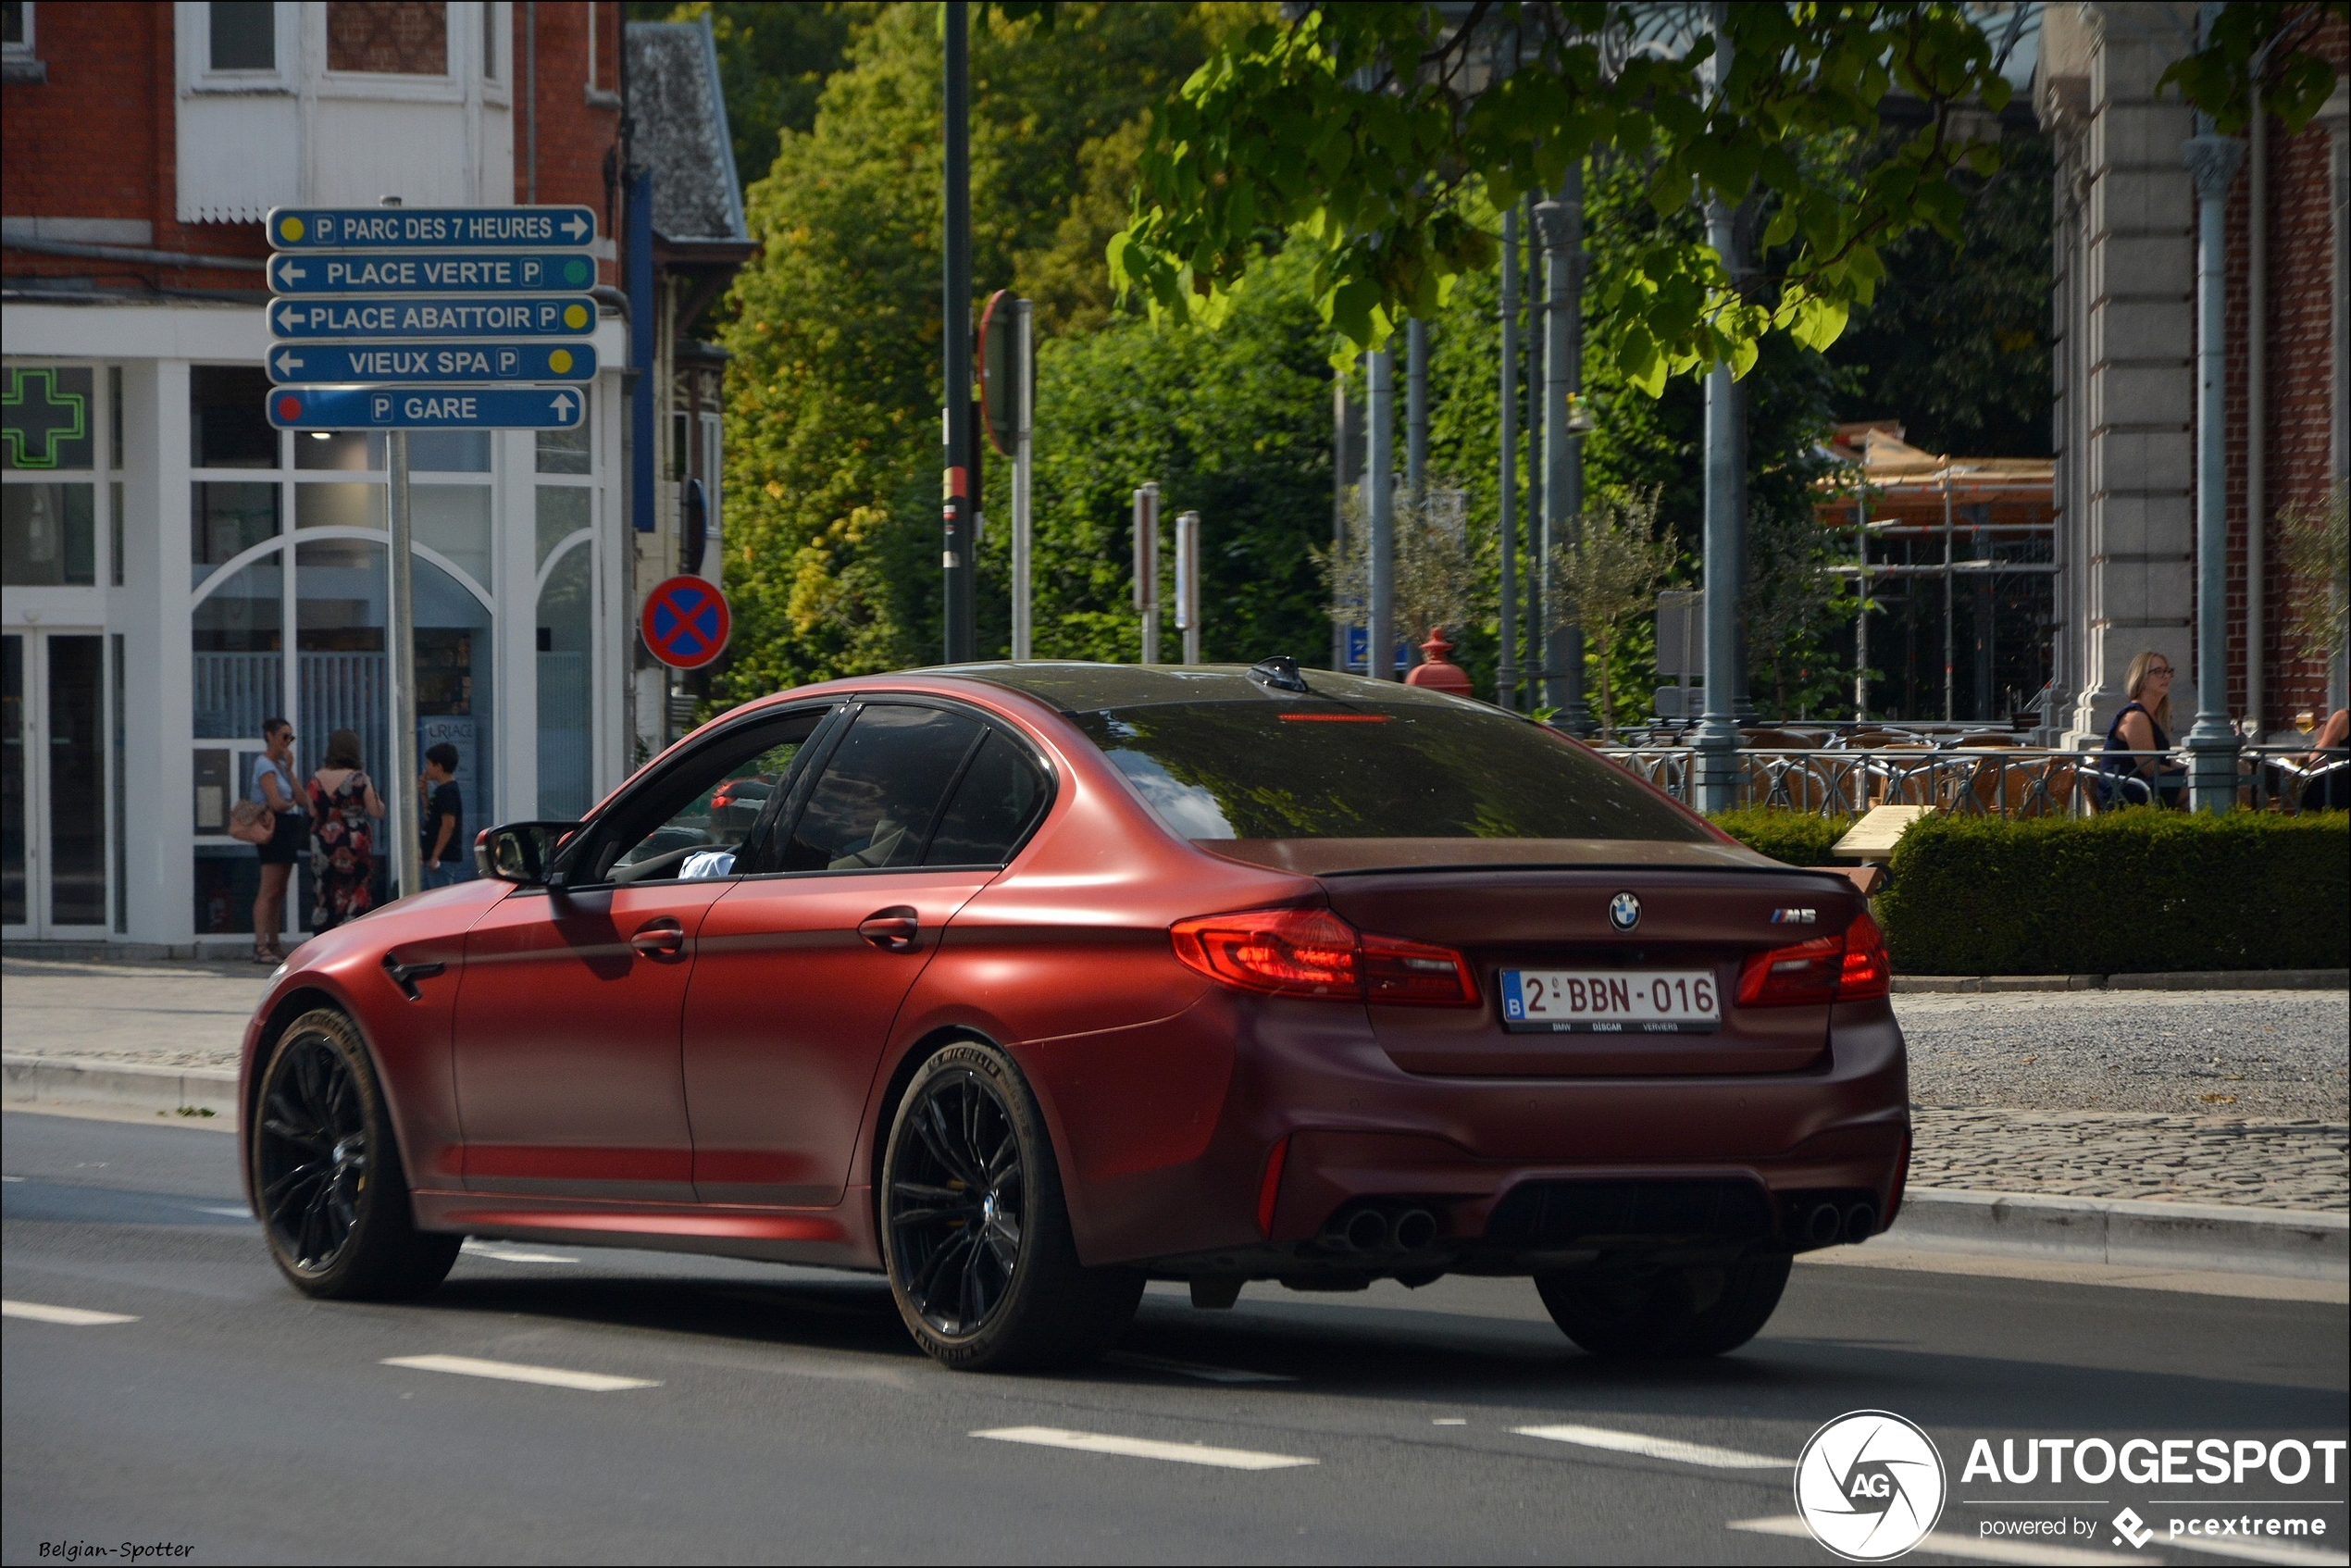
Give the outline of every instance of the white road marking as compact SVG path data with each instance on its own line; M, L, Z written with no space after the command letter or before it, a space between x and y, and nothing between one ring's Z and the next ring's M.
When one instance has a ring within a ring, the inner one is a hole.
M248 1209L240 1207L200 1206L197 1211L212 1214L249 1220L254 1217Z
M461 1251L465 1255L482 1257L511 1263L574 1263L580 1261L575 1257L518 1250L469 1239L462 1244Z
M0 1301L0 1316L19 1318L72 1326L92 1326L140 1322L137 1315L116 1313L6 1300Z
M1038 1426L1020 1426L972 1432L972 1437L1247 1471L1265 1471L1319 1464L1317 1459Z
M1464 1426L1469 1424L1465 1418L1437 1418L1433 1420L1432 1425L1442 1426Z
M1978 1562L2009 1564L2084 1565L2148 1564L2163 1561L2158 1558L2060 1546L1979 1538L1936 1530L1923 1537L1912 1549ZM1730 1522L1726 1528L1751 1533L1812 1540L1811 1533L1799 1518L1787 1516Z
M426 1355L384 1359L383 1365L600 1392L662 1386L658 1381L574 1371L566 1369L448 1355Z
M1277 1383L1297 1381L1297 1376L1207 1365L1126 1351L1116 1351L1104 1356L1105 1361L1144 1370L1174 1374L1221 1384Z
M22 1183L27 1179L19 1176L0 1176L0 1182L10 1183Z
M1690 1443L1637 1433L1572 1425L1514 1427L1519 1435L1661 1459L1723 1469L1785 1469L1794 1467L1790 1461L1723 1448Z

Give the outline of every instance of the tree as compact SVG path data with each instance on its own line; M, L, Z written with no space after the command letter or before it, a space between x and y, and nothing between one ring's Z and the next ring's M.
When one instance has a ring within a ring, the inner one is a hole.
M734 702L808 679L922 662L937 649L940 167L940 51L935 6L902 4L877 8L852 31L844 67L827 80L808 130L783 129L773 166L749 188L746 213L763 253L737 277L722 337L733 355L728 372L728 581L739 627L728 666L713 678L716 701ZM1191 5L1163 3L1065 6L1058 27L989 11L972 31L975 274L984 293L999 284L1022 285L1022 257L1050 254L1086 177L1086 149L1113 140L1207 55L1211 35Z
M1626 501L1604 501L1584 514L1576 541L1555 550L1550 567L1553 599L1562 618L1574 618L1592 643L1592 662L1599 685L1599 712L1603 737L1613 736L1616 710L1612 674L1619 644L1628 622L1654 608L1657 591L1676 560L1671 541L1658 539L1656 496L1652 493Z
M1469 532L1465 489L1432 481L1417 501L1398 479L1391 499L1392 537L1390 613L1399 641L1417 645L1439 627L1449 629L1457 641L1493 598ZM1343 551L1317 550L1332 594L1328 614L1350 625L1368 626L1372 599L1369 519L1360 484L1346 504L1347 545Z
M2287 622L2305 659L2323 665L2351 646L2351 489L2338 481L2319 505L2291 504L2278 513L2277 526L2281 560L2295 588Z
M1988 39L1960 7L1934 4L1742 5L1724 7L1710 31L1692 31L1686 6L1561 3L1473 6L1456 28L1438 6L1407 3L1301 6L1219 50L1155 118L1134 219L1108 253L1113 273L1178 319L1216 302L1259 247L1294 233L1315 250L1317 305L1351 343L1376 346L1406 315L1433 316L1455 280L1492 265L1493 235L1476 214L1556 186L1569 163L1611 148L1644 165L1649 199L1661 214L1688 205L1692 193L1737 205L1759 193L1770 202L1760 273L1735 284L1701 238L1663 231L1617 287L1603 292L1596 336L1630 380L1655 395L1669 374L1727 360L1744 373L1771 330L1824 348L1883 274L1880 246L1922 223L1950 233L1963 201L1950 176L1960 167L1996 168L1997 147L1971 139L1952 111L1969 101L1999 109L2009 94ZM1819 143L1880 132L1882 103L1897 90L1926 106L1925 124L1842 189L1824 188L1806 163Z

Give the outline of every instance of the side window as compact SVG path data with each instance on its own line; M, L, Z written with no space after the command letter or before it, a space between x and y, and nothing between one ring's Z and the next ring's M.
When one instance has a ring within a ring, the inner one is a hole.
M620 829L603 847L610 879L618 883L734 876L736 854L777 791L784 788L793 761L823 716L804 715L715 739L650 791L643 801L628 803Z
M787 872L865 869L918 865L942 802L982 727L973 718L938 709L881 704L864 709L833 753L809 796L784 852L780 869Z
M1004 736L990 731L962 777L934 834L924 862L927 865L994 865L1006 862L1044 801L1045 782L1037 770Z

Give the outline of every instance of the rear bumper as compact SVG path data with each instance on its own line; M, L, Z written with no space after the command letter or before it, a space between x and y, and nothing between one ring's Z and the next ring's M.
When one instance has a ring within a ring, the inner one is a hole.
M1870 1229L1888 1224L1909 1133L1904 1043L1886 1002L1839 1004L1820 1062L1804 1071L1739 1077L1442 1078L1402 1072L1375 1042L1360 1009L1220 992L1162 1028L1226 1031L1232 1073L1220 1112L1194 1158L1146 1169L1076 1152L1069 1206L1086 1262L1139 1265L1165 1274L1302 1277L1455 1270L1523 1274L1637 1251L1702 1253L1822 1244L1804 1218L1820 1201L1871 1205ZM1366 1202L1399 1215L1421 1208L1436 1221L1434 1240L1416 1251L1346 1254L1324 1238L1334 1217ZM1270 1158L1284 1151L1267 1230L1259 1224Z

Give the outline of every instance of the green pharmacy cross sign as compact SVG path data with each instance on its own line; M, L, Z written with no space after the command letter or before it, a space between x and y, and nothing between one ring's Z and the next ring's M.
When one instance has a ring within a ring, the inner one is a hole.
M13 466L28 469L50 469L58 467L60 445L82 439L88 430L86 395L57 391L55 369L43 367L10 368L6 391L0 394L0 437L5 439Z

